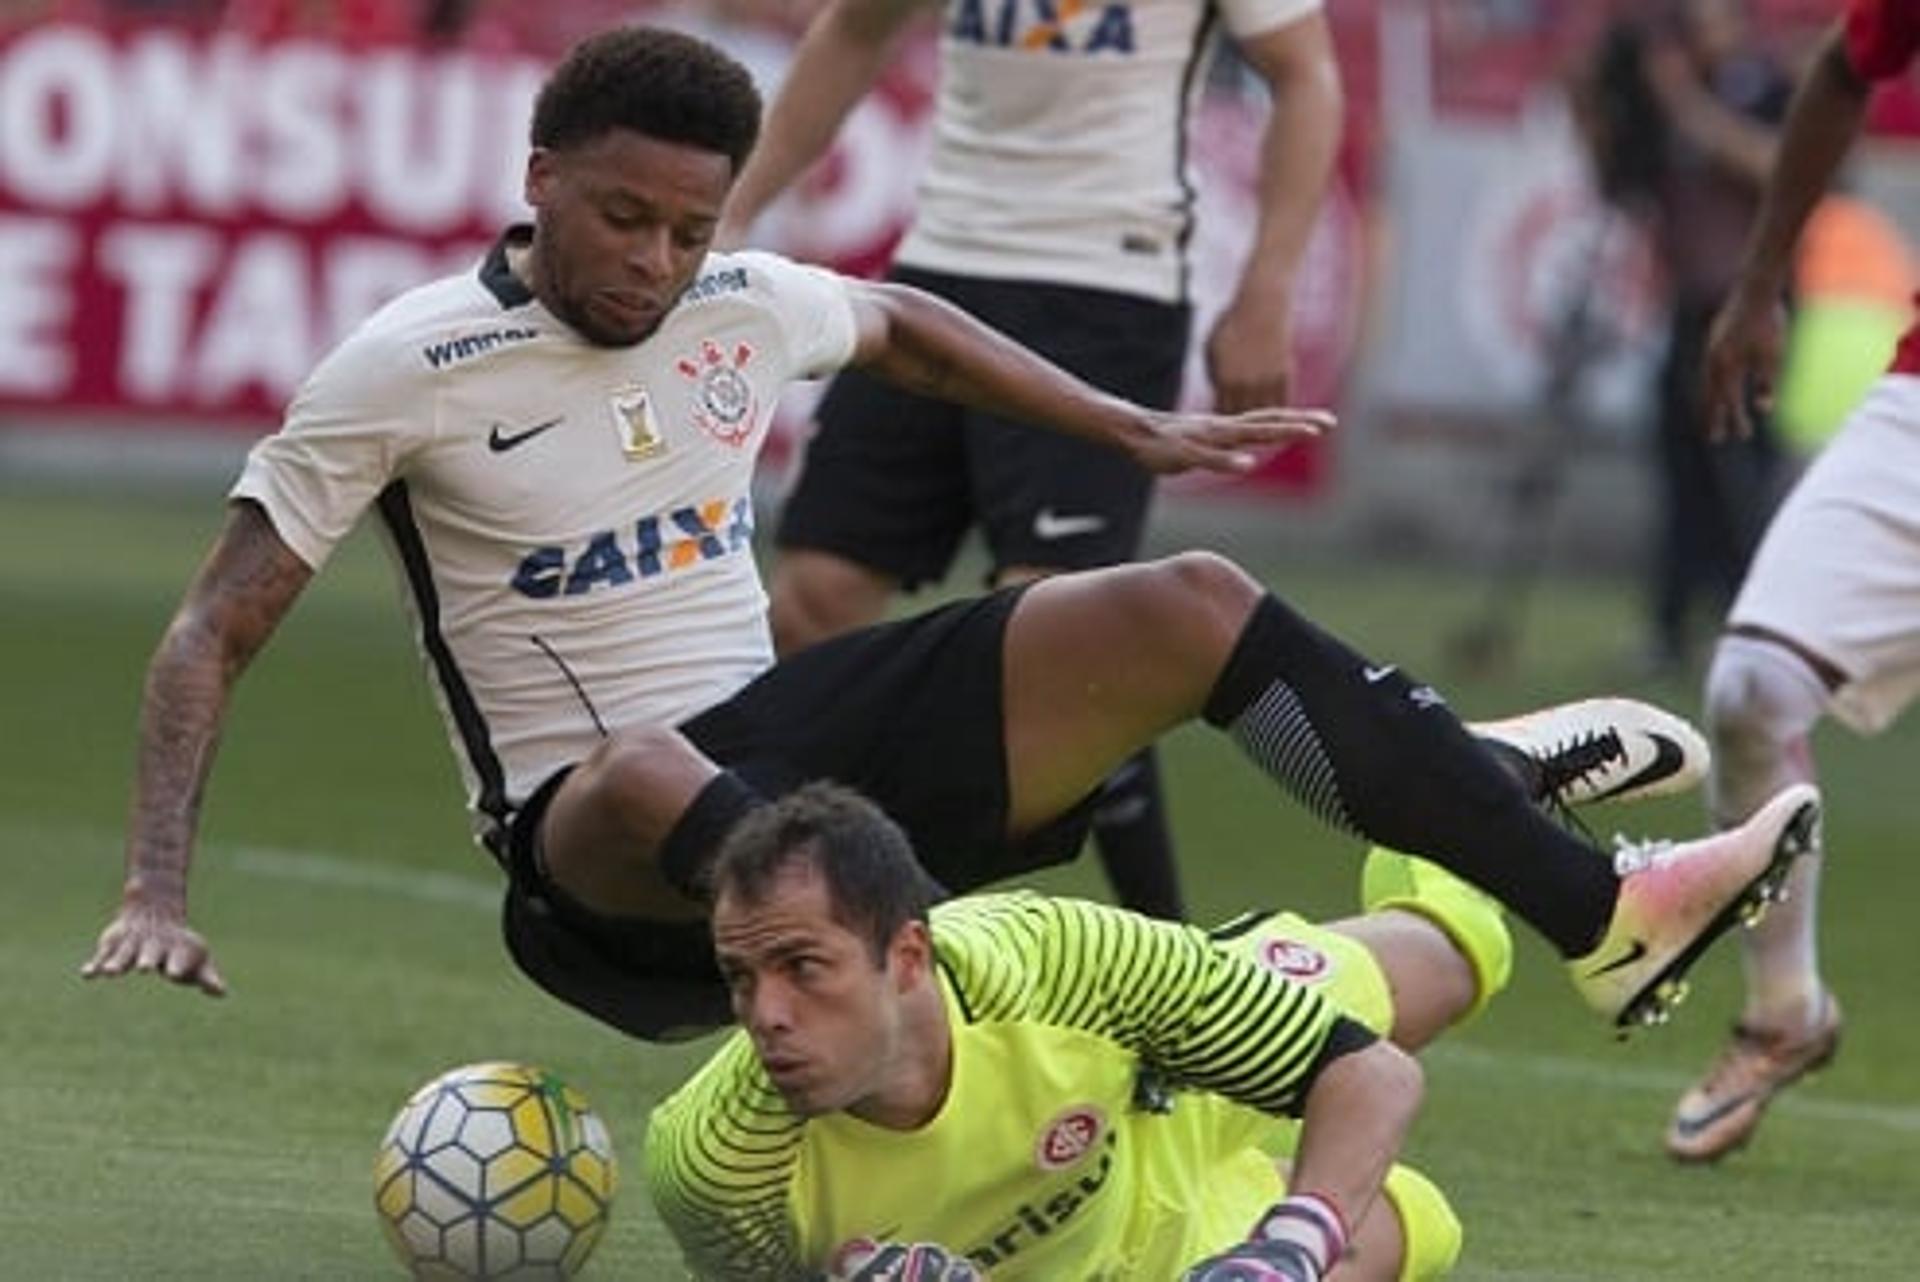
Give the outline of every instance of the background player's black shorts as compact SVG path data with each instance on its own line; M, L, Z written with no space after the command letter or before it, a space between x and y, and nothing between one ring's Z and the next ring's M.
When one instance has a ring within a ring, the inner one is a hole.
M815 779L832 779L864 792L903 826L923 864L945 888L956 892L1075 857L1085 837L1095 795L1018 842L1007 837L1009 799L1002 704L1004 630L1024 589L1013 588L835 638L779 662L732 697L679 727L702 751L771 798ZM655 1040L707 1029L728 1020L727 998L704 925L668 926L605 917L575 903L545 878L535 844L544 809L565 771L544 783L511 819L506 841L510 882L503 925L510 951L521 968L551 994L631 1034Z
M1138 551L1152 492L1152 477L1116 450L897 389L854 368L835 377L816 414L817 428L778 527L779 546L827 551L898 579L908 588L943 578L968 527L980 524L996 568L1019 565L1075 570L1130 560ZM898 267L889 278L935 293L1106 391L1153 408L1169 408L1177 401L1190 328L1190 308L1131 295L1064 285L954 276Z

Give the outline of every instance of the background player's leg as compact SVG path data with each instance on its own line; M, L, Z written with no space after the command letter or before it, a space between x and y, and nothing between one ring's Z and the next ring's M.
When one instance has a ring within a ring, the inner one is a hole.
M1099 860L1119 903L1136 912L1168 920L1182 920L1185 911L1157 753L1151 746L1130 757L1106 779L1092 817L1092 832Z
M1833 1055L1839 1034L1840 1010L1819 975L1816 940L1818 878L1823 859L1800 860L1787 884L1789 897L1743 938L1746 1002L1733 1036L1707 1071L1678 1101L1665 1138L1669 1153L1683 1161L1714 1160L1747 1142L1773 1095ZM1839 670L1786 638L1732 633L1719 641L1706 682L1707 725L1713 744L1710 802L1716 823L1726 828L1743 820L1783 786L1815 780L1810 735L1843 677Z
M894 575L827 551L797 547L781 553L770 576L770 621L777 652L784 656L828 638L879 621L901 583Z
M782 506L775 540L779 553L769 577L770 619L777 650L783 657L833 636L880 621L894 592L943 577L973 516L966 467L963 409L948 402L919 396L852 368L836 376L820 403L797 480Z
M1135 462L1102 446L985 413L968 416L968 458L979 527L993 559L996 586L1138 560L1156 484ZM1107 291L1052 284L971 282L967 291L977 315L1102 390L1150 408L1169 411L1177 406L1191 331L1188 306ZM1118 902L1133 911L1175 921L1185 916L1174 843L1156 752L1149 746L1108 775L1092 817L1093 846Z
M1839 674L1824 675L1792 648L1764 638L1731 634L1718 645L1705 688L1707 720L1713 746L1710 803L1717 826L1729 828L1744 820L1777 791L1793 783L1816 781L1810 738ZM1796 869L1789 883L1791 897L1744 937L1748 991L1743 1021L1762 1028L1806 1029L1821 1015L1822 995L1814 936L1815 899L1820 860L1805 860Z

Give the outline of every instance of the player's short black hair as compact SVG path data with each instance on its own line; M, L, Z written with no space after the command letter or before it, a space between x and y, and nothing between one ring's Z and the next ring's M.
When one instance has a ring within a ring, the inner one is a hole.
M926 921L930 905L942 897L940 888L918 863L905 832L877 806L847 786L816 781L755 810L734 828L722 845L712 867L710 886L715 899L730 894L749 904L765 903L782 871L795 865L812 868L825 883L834 920L865 940L877 965L884 960L888 944L906 921Z
M544 83L534 106L530 139L535 147L558 151L592 141L618 127L664 141L690 145L727 155L736 174L756 141L761 114L761 99L747 70L715 46L683 33L643 26L626 26L596 35L577 44Z

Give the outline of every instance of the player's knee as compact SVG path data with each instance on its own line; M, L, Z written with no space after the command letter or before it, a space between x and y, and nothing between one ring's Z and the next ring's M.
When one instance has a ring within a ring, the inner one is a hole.
M1790 759L1804 752L1805 741L1825 709L1826 690L1823 680L1800 656L1784 646L1760 639L1738 635L1723 637L1715 651L1705 685L1705 715L1715 754L1714 775L1715 808L1724 823L1740 819L1791 775Z
M1811 726L1793 724L1794 689L1798 684L1791 669L1801 661L1782 647L1743 638L1726 638L1717 646L1709 668L1705 691L1705 711L1708 728L1717 746L1744 748L1782 744Z
M1133 579L1134 590L1140 593L1142 612L1147 618L1164 620L1169 627L1184 631L1195 628L1211 630L1230 640L1236 637L1265 591L1261 584L1225 556L1205 551L1187 551L1141 565Z
M1164 577L1172 581L1185 599L1210 604L1216 603L1234 605L1250 604L1261 596L1265 589L1233 561L1220 554L1203 550L1192 550L1178 553L1152 563Z
M591 803L619 817L620 826L629 832L637 845L647 849L657 849L677 821L691 790L713 770L710 763L678 732L665 726L623 727L619 733L604 740L576 770L580 783L590 789Z

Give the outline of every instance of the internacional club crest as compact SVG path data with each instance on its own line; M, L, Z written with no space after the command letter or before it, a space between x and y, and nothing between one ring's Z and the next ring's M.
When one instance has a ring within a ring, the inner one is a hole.
M1094 1149L1106 1128L1106 1120L1101 1110L1089 1104L1069 1108L1051 1121L1039 1137L1034 1154L1036 1164L1042 1171L1055 1171L1074 1164Z
M1304 943L1282 937L1273 937L1262 943L1259 955L1259 962L1268 969L1299 983L1310 983L1325 978L1332 968L1330 959L1320 950Z
M701 341L698 357L682 357L676 363L677 372L695 384L694 420L699 427L721 443L734 448L741 448L752 433L756 420L756 401L751 384L742 372L754 357L754 348L745 342L735 342L730 352L711 339Z

